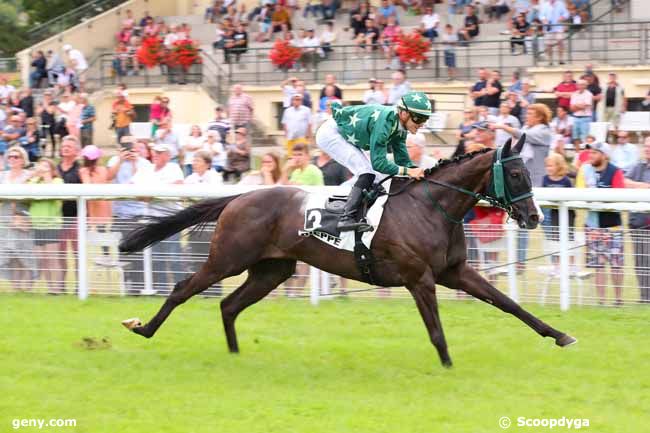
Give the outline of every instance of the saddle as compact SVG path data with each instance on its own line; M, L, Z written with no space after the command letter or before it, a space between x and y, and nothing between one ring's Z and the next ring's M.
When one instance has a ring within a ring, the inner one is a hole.
M313 236L337 248L343 248L343 236L354 236L354 244L353 249L358 268L364 276L365 281L373 284L377 280L373 277L372 266L375 261L371 251L364 243L362 237L364 233L360 231L351 232L351 231L341 233L337 228L338 222L343 213L344 207L348 196L334 195L329 197L320 207L308 207L305 211L305 218L304 229L298 233L303 236ZM364 198L360 210L361 214L360 221L366 222L366 213L381 196L387 195L387 190L380 184L375 184L371 189L364 192Z

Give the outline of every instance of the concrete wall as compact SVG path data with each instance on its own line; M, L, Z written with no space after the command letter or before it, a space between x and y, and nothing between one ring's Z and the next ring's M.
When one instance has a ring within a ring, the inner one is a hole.
M94 52L99 49L109 49L115 46L115 35L119 30L121 22L126 15L126 10L130 9L138 20L147 11L153 16L165 16L177 14L179 4L182 0L131 0L78 25L20 52L16 54L23 82L28 82L32 52L38 50L46 51L51 49L62 54L62 45L69 44L82 51L89 62Z
M170 98L170 107L173 117L173 122L204 125L213 119L215 103L201 86L186 85L182 86L150 88L129 88L129 101L135 105L150 105L156 95L164 95ZM93 93L90 102L96 107L97 119L95 123L95 131L94 140L97 145L103 147L112 147L116 145L114 131L109 129L111 118L112 104L115 98L113 89Z

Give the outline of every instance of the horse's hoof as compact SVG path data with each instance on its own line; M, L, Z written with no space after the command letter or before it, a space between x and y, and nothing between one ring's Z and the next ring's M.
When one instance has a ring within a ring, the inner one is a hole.
M141 327L142 323L140 319L138 318L133 318L129 319L126 319L121 322L123 326L129 330L133 331L135 329L133 328Z
M566 334L563 334L562 336L556 339L556 345L563 347L569 346L573 344L577 343L577 339Z

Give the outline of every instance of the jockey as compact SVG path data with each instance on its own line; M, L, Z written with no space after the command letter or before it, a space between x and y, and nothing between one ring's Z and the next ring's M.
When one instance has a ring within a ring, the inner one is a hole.
M423 92L409 92L400 99L396 106L370 105L358 105L342 107L338 101L331 103L333 117L322 124L316 134L316 144L335 160L347 168L358 178L352 189L337 227L339 231L359 230L363 231L372 230L367 224L359 222L358 211L362 203L363 191L371 187L377 175L400 175L421 179L424 175L424 169L416 167L409 158L405 143L407 132L416 133L432 114L430 101ZM390 151L394 154L394 163L386 157ZM363 151L370 150L370 161Z

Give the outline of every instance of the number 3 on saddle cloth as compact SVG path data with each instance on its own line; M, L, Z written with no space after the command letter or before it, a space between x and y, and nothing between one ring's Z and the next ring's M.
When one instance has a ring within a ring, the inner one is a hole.
M391 180L387 179L382 185L375 185L369 195L370 201L364 204L367 209L365 221L374 228L374 230L362 233L351 231L339 232L336 227L339 219L343 212L343 207L347 197L335 195L331 196L321 193L310 193L306 201L304 229L298 232L302 236L312 236L336 248L354 252L357 263L368 282L372 282L371 264L374 260L370 251L371 243L379 225L388 195L385 191L390 191Z

